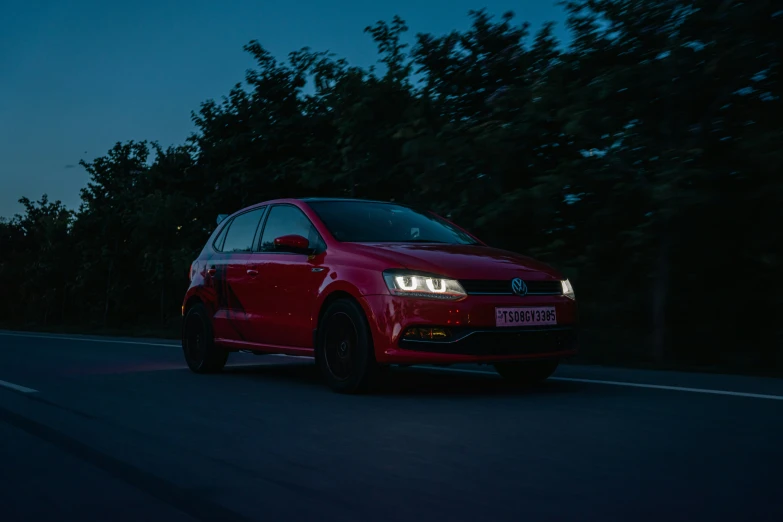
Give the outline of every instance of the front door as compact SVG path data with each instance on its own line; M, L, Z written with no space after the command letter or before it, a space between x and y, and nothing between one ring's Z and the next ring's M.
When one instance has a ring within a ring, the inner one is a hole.
M252 285L254 290L248 316L254 341L264 345L294 348L313 348L314 306L320 289L328 273L324 263L326 255L324 243L314 226L301 210L292 205L277 205L271 208L263 226L258 251L249 262L248 268L258 273ZM308 240L315 253L288 251L275 246L274 239L288 235L300 235Z

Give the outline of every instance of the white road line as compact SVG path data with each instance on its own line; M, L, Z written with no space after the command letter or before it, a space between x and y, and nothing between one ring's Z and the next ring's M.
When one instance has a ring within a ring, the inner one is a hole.
M18 385L8 382L0 380L0 386L17 391L24 393L37 393L37 390Z
M105 339L86 338L76 337L50 335L41 335L0 332L0 336L31 338L61 340L75 341L94 342L112 344L123 344L149 346L175 347L179 347L179 344L169 343L155 343L139 341L125 341Z
M667 390L672 391L741 397L783 401L783 396L729 391L661 385L589 379L560 377L551 377L547 380L569 382L575 382L639 388ZM426 367L414 366L413 368L425 370L431 370L455 373L479 374L493 376L499 376L495 373L486 371L431 367Z
M500 378L498 374L494 372L483 371L479 370L473 370L450 368L432 367L426 366L411 366L410 368L422 370L430 370L447 372L452 373L458 373L477 374L493 376Z
M572 378L558 377L553 377L549 380L589 383L618 386L666 390L717 395L731 396L762 399L776 400L783 401L783 396L719 390L705 389L684 387L648 384L610 381Z

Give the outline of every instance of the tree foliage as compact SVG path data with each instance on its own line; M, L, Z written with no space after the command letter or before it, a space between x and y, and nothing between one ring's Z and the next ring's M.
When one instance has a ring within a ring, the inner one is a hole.
M175 325L190 263L213 228L215 216L265 199L314 195L371 198L425 205L459 222L492 244L536 256L560 268L573 280L581 303L587 353L605 359L649 359L783 368L780 272L783 143L781 75L783 12L774 0L747 2L692 0L576 0L565 2L572 41L566 48L555 40L551 23L534 34L510 12L495 18L484 10L472 12L470 29L443 35L418 34L409 48L404 20L381 21L364 29L378 47L379 66L363 70L329 53L303 48L280 62L255 40L244 47L257 63L223 100L205 102L192 116L197 130L182 146L165 149L147 142L118 143L106 155L82 164L92 179L82 193L82 206L73 213L58 202L21 200L26 211L0 224L0 283L11 298L3 300L1 314L10 324Z

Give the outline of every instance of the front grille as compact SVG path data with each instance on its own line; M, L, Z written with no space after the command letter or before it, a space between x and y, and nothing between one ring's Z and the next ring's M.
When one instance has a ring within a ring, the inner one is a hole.
M461 280L460 283L465 290L470 295L512 295L511 284L511 279L507 280ZM538 295L562 295L562 290L561 282L557 280L553 281L533 281L525 280L528 290L527 294Z
M545 354L568 351L577 349L577 338L576 331L571 328L559 328L557 329L532 329L508 331L499 329L476 331L465 336L468 332L463 332L464 337L457 341L451 342L400 341L400 346L405 349L422 352L482 356L500 356Z

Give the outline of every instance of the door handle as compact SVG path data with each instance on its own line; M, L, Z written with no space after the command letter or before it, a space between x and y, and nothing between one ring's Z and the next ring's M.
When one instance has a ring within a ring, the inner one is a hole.
M253 269L249 269L246 271L248 275L252 277L256 277L258 274L258 270Z
M214 276L216 272L216 268L215 266L211 266L207 271L207 272L210 276Z

